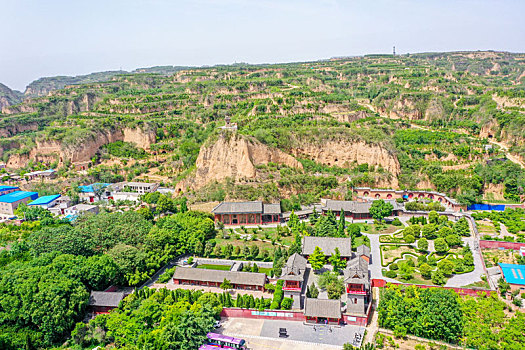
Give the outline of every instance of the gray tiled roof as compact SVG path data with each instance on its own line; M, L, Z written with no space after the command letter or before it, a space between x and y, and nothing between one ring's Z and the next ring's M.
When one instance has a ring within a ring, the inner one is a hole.
M370 248L367 246L363 244L363 245L358 246L356 250L357 250L357 255L360 256L365 256L370 257Z
M308 298L307 298L305 302L305 306L304 315L310 317L320 317L340 319L341 315L341 304L339 300L338 300Z
M322 209L333 211L335 214L341 211L342 208L345 212L360 213L368 213L372 202L343 201L335 200L326 200L326 206Z
M250 202L223 202L216 206L212 211L215 214L224 214L247 213L263 213L263 203L260 201L254 201Z
M372 205L373 201L362 202L354 201L345 201L331 200L327 200L325 205L324 210L330 210L337 214L342 208L346 212L356 213L361 214L369 213L369 210ZM400 210L404 207L402 204L398 203L394 200L385 200L385 202L393 204L393 210Z
M121 292L110 292L92 291L90 295L89 302L90 306L113 307L118 307L121 300L125 297L125 293Z
M281 207L279 203L274 203L276 204L263 204L263 213L266 214L280 214L281 212Z
M368 271L368 262L360 257L356 257L347 262L347 267L344 271L344 279L343 279L345 283L356 283L363 284L368 287L370 283Z
M304 236L302 244L302 255L311 255L317 246L321 249L326 256L328 256L334 253L336 247L338 248L340 253L342 257L352 257L351 242L351 238L322 237Z
M264 204L260 201L252 201L250 202L223 202L216 206L212 211L215 214L235 214L250 213L273 214L281 214L281 208L280 203L268 204Z
M266 282L266 275L263 273L229 271L181 267L177 267L174 274L173 279L179 279L206 282L217 282L222 283L225 279L229 280L232 284L245 285L252 285L263 286Z
M294 281L304 281L304 273L306 269L307 260L303 257L295 252L292 256L290 256L283 268L281 278L279 279Z

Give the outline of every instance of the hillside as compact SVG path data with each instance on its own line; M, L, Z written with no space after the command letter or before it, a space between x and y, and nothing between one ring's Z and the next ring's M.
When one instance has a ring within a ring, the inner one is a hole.
M111 181L120 178L147 178L175 187L195 200L258 199L274 200L286 197L305 204L321 197L346 198L352 186L434 189L457 197L464 202L487 200L519 201L525 187L525 175L519 164L525 157L525 54L478 52L427 53L399 56L377 55L312 62L268 65L239 65L196 68L158 67L137 70L132 73L109 72L68 79L61 77L41 79L27 87L31 95L20 104L3 108L0 118L0 155L13 169L30 170L37 160L61 168L65 180L83 179ZM71 172L73 162L90 161L92 166L87 176ZM220 130L227 115L237 130ZM126 152L114 151L119 147L125 147Z
M5 107L18 103L22 100L23 95L20 91L12 90L6 86L0 83L0 111Z

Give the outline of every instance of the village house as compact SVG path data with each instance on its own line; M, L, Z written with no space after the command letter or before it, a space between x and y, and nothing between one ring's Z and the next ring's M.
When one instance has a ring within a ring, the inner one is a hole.
M356 201L322 200L325 202L322 208L322 213L325 214L329 211L333 212L337 216L339 216L342 210L346 218L351 218L356 220L373 219L369 212L372 205L373 201L360 202ZM403 209L403 205L399 204L394 200L385 200L393 205L393 209L392 216L399 216Z
M94 184L79 186L80 193L79 194L80 200L83 201L92 203L100 200L104 200L113 199L111 196L111 190L107 187L111 184L105 183L92 183Z
M341 257L346 260L351 259L353 255L352 251L351 238L327 237L304 236L302 242L302 255L307 259L314 251L316 247L320 248L326 257L330 257L335 251L335 248L338 248L340 253Z
M38 198L32 202L27 205L30 206L38 206L42 208L47 209L51 208L55 206L57 202L57 199L61 197L60 193L55 195L53 195L43 196Z
M14 186L0 185L0 196L14 192L20 190L19 187Z
M29 181L36 179L52 179L56 178L57 174L56 170L52 169L50 169L43 171L39 171L29 172L25 174L24 173L24 178Z
M173 276L173 282L177 285L189 285L200 286L219 287L226 280L230 281L234 289L264 291L264 286L267 282L267 278L266 274L262 273L235 271L229 271L202 269L185 267L177 267Z
M159 183L152 183L130 182L124 182L111 185L111 196L113 200L128 200L138 202L141 195L148 193L155 192L159 187Z
M10 217L14 215L14 212L17 208L20 203L26 203L31 200L34 200L38 198L38 192L15 191L0 196L0 214L6 217Z
M279 223L282 221L282 215L281 208L279 203L273 204L265 204L260 201L253 201L251 202L223 202L216 206L212 211L215 218L215 222L222 222L226 225L241 225Z
M511 291L519 290L521 291L525 291L525 265L512 264L502 263L498 264L504 279L510 286Z
M310 298L306 298L305 304L304 315L305 319L307 323L319 323L324 324L337 325L341 323L342 321L341 303L340 300L322 299Z
M457 212L462 211L466 211L466 206L459 203L455 200L442 193L432 191L414 190L405 190L383 189L374 189L367 187L357 187L352 189L355 195L364 199L370 199L375 200L379 199L390 200L402 199L407 201L414 200L427 200L436 201L442 204L446 208Z

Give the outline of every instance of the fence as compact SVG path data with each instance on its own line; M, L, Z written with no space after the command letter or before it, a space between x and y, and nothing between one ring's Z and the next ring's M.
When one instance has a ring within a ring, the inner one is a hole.
M422 288L438 288L449 289L453 290L462 296L467 295L476 297L489 295L494 290L479 288L480 289L466 288L446 287L431 285L408 284L391 282L387 282L382 279L372 279L372 287L385 287L389 283L393 285L406 286L414 286Z
M521 247L525 247L525 243L514 242L498 241L480 240L479 243L480 248L490 248L495 249L502 248L507 249L520 250Z

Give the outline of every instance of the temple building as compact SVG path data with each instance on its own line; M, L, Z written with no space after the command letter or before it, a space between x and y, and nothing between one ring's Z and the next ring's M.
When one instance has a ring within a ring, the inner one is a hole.
M304 316L307 323L318 323L325 324L336 325L342 322L341 304L340 300L323 299L307 298L305 302Z
M369 273L368 270L369 262L361 256L357 256L348 261L346 269L344 271L344 277L343 281L345 286L347 301L347 313L355 313L366 314L367 307L371 299L371 293Z
M282 270L281 276L279 279L284 281L283 286L284 296L292 298L294 301L293 305L300 309L302 305L302 300L301 296L305 287L305 279L307 271L307 260L302 256L294 252L288 259Z
M215 218L215 222L222 222L226 225L254 225L272 223L280 223L282 220L282 215L280 203L270 204L266 204L260 201L253 201L251 202L223 202L216 206L212 211Z
M173 276L173 282L177 285L192 285L199 286L220 287L226 278L232 285L233 289L238 289L264 291L264 286L267 282L267 276L263 273L232 271L213 270L184 267L177 267Z
M316 247L320 248L326 257L330 257L335 251L335 248L338 248L340 253L341 257L346 260L352 258L353 255L352 250L351 238L326 237L304 236L302 243L302 255L306 257L306 258L313 253Z
M372 200L363 202L355 201L326 200L322 208L322 213L325 214L329 211L331 211L337 216L339 216L342 210L346 218L350 218L358 220L373 219L369 212L373 202ZM385 202L391 203L393 207L392 215L397 216L401 213L403 209L403 205L398 203L394 200L385 200Z

